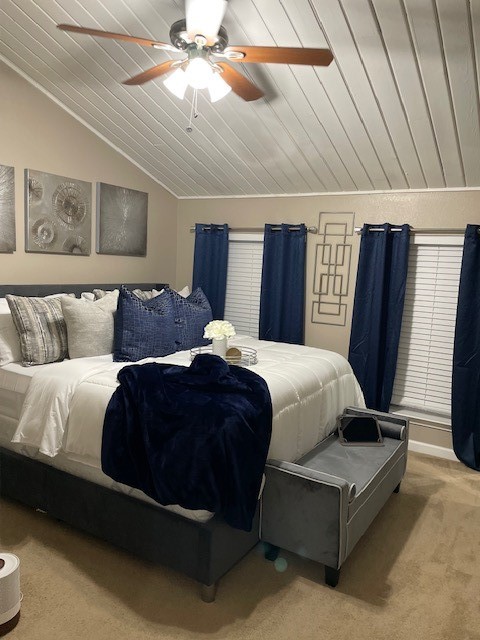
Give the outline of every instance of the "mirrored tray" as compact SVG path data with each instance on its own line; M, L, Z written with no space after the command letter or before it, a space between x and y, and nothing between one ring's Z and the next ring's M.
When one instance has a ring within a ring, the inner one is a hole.
M240 355L236 354L228 354L228 349L225 359L229 364L241 366L251 366L257 364L258 360L257 356L257 352L255 349L247 347L233 347L231 348L240 351ZM206 346L198 347L190 349L190 357L192 361L196 355L203 354L212 354L212 345L208 345Z

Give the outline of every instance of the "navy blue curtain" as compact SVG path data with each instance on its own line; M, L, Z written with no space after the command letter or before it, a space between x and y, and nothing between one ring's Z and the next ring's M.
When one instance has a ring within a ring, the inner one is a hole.
M456 322L453 363L452 390L452 425L453 447L458 458L469 467L480 471L480 225L468 225L465 233Z
M196 223L195 228L195 242L193 276L193 290L197 287L201 287L208 299L212 308L213 319L223 319L225 305L228 259L228 245L229 229L228 225L202 224Z
M259 335L260 339L299 344L304 344L305 282L306 242L306 228L304 224L296 225L283 224L279 225L266 224L265 229L261 289Z
M408 225L396 226L401 231L392 231L392 225L387 223L382 225L364 225L362 230L349 351L349 361L362 388L368 408L384 411L389 410L395 375L407 276L410 229ZM381 231L371 231L372 228L384 229Z

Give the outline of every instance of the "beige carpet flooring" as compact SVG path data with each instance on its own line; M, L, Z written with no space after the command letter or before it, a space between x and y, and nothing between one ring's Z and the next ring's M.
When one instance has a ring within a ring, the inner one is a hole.
M196 583L170 570L147 563L13 502L1 501L0 549L16 553L21 558L21 585L24 596L19 624L7 637L12 640L82 639L101 640L186 639L193 638L279 640L325 639L372 640L435 639L480 640L480 475L457 463L411 453L401 493L393 495L344 565L338 587L334 590L323 585L323 567L283 552L288 567L282 573L262 557L260 545L221 581L215 604L205 604L200 600Z

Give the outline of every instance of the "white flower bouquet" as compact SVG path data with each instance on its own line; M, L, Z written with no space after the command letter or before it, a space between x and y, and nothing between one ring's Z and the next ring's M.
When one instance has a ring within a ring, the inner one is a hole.
M229 321L221 320L215 320L210 322L205 326L204 331L204 338L211 339L217 339L230 338L235 336L236 334L235 330L233 326Z

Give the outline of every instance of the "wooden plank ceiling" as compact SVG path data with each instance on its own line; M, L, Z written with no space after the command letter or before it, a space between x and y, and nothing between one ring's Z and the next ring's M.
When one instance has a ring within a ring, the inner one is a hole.
M185 132L191 108L190 99L178 100L165 89L160 79L141 86L124 86L121 81L169 58L165 52L126 43L57 31L56 23L69 23L167 41L171 23L185 16L183 0L0 0L0 54L7 63L24 73L178 197L191 197L466 187L480 187L479 77L480 0L230 0L224 22L231 43L276 46L330 47L336 59L328 68L279 65L241 65L241 71L265 91L266 97L248 104L232 94L214 104L200 91L199 114L192 133Z

